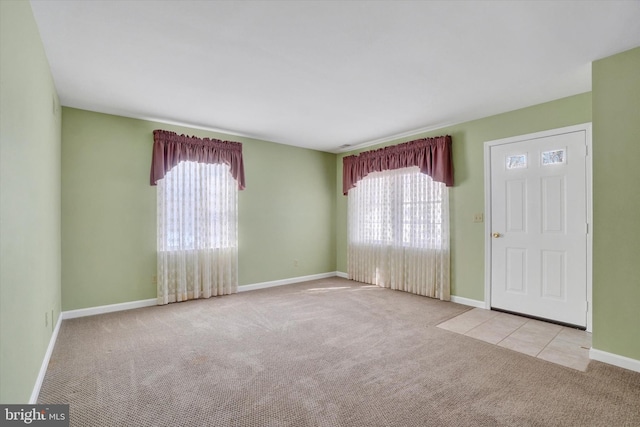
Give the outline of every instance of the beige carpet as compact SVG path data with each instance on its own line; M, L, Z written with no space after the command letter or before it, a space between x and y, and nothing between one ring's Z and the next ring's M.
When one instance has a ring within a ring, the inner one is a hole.
M464 312L468 307L335 278L208 299L63 321L38 403L70 403L71 426L550 426L640 426L640 374L592 361L587 372L580 372L435 327L438 323Z

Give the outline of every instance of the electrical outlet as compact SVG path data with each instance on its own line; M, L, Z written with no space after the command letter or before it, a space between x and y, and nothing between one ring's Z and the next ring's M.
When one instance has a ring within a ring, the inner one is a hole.
M298 267L299 263L297 259L296 258L293 262L294 267Z
M46 312L44 313L45 317L45 327L48 327L48 313Z
M157 275L153 275L152 278L152 284L155 284L153 285L157 284Z
M478 223L484 222L483 221L483 213L475 213L473 216L473 222Z

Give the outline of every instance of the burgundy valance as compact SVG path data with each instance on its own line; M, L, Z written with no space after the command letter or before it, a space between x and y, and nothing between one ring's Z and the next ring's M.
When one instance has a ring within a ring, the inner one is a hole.
M424 138L361 153L357 155L343 157L343 194L347 195L349 190L355 187L357 182L372 172L397 169L408 167L418 166L421 172L428 175L435 181L444 183L448 186L453 186L453 180L452 139L450 135L431 138Z
M182 135L178 135L177 133L163 130L154 130L154 140L150 182L152 186L157 184L158 180L164 178L165 174L181 161L191 161L210 164L229 164L232 176L236 179L240 190L245 189L245 181L242 151L242 143Z

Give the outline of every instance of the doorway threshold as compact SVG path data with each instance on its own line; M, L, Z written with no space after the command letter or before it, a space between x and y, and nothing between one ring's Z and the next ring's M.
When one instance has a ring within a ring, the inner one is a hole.
M551 319L544 318L526 314L522 313L515 312L499 308L491 307L491 310L499 312L513 315L526 318L532 319L567 327L570 328L585 331L587 327L572 324Z

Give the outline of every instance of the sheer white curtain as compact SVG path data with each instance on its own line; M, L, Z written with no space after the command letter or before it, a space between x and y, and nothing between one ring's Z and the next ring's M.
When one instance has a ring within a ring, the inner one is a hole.
M450 266L448 190L444 183L436 182L415 167L370 173L348 192L348 273L349 279L445 300L450 300Z
M204 298L237 292L237 206L238 184L231 174L227 164L208 164L184 161L174 167L161 179L157 181L158 188L157 193L158 305L191 299Z

